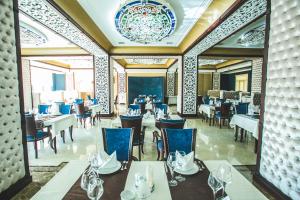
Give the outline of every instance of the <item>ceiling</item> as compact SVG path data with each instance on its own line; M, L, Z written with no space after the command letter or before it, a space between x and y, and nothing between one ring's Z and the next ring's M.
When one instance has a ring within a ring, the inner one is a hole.
M43 48L64 47L78 47L58 34L45 27L38 22L35 21L26 15L25 15L20 12L19 14L20 26L20 31L21 47L24 48Z
M26 57L26 59L37 61L48 64L63 68L74 69L78 68L83 69L92 69L93 67L93 57L91 56L69 56L65 57L61 56L47 56L43 57Z
M164 39L160 42L151 43L146 45L128 40L119 33L116 28L114 19L117 12L120 6L120 0L110 0L108 4L106 0L78 0L79 4L95 23L98 27L110 41L113 46L162 46L177 47L192 28L207 8L212 1L213 0L178 0L166 1L173 7L177 20L177 24L175 32L169 37Z
M266 17L264 16L250 24L228 38L217 45L214 47L223 48L264 48L264 34L266 21ZM246 44L246 42L243 42L242 38L248 38L250 43ZM248 37L244 37L247 35L248 33Z
M135 57L137 58L128 57L124 56L124 57L121 56L113 59L119 64L126 69L167 69L177 62L177 58L163 57Z

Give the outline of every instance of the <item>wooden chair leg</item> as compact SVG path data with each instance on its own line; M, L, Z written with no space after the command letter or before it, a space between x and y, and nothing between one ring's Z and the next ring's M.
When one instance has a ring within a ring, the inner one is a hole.
M73 137L72 136L73 130L73 126L70 126L69 128L69 132L72 143L73 141Z
M142 143L141 147L141 151L143 155L144 154L144 150L143 147L144 147Z
M84 118L83 121L84 129L86 126L85 127L86 124L86 118Z
M140 162L141 160L141 147L142 146L138 145L138 158Z
M36 160L38 158L38 154L37 141L34 141L34 145L35 155Z
M60 132L62 133L60 133L63 140L63 143L65 143L65 131L64 130Z
M220 117L219 119L219 127L221 130L222 123L222 119Z
M56 155L57 153L56 141L56 137L54 137L53 141L54 139L54 151Z
M160 158L160 152L157 148L157 160L161 159Z

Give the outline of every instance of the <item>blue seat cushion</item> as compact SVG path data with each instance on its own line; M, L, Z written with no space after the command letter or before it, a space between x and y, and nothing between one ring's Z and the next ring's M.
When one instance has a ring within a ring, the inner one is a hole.
M164 145L163 146L163 141L162 140L158 140L157 143L157 148L159 151L163 151Z
M35 139L33 135L27 135L27 142L31 142L35 140L36 138L36 140L40 140L48 136L48 132L43 132L42 130L38 130L36 136L36 137Z

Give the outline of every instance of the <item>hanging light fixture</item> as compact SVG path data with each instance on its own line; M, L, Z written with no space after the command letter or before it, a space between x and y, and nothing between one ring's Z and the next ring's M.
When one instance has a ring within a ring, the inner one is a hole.
M124 37L132 41L140 43L147 44L151 43L158 42L171 35L175 31L177 20L174 12L172 8L169 4L162 0L128 0L123 3L118 11L115 16L115 25L119 33Z

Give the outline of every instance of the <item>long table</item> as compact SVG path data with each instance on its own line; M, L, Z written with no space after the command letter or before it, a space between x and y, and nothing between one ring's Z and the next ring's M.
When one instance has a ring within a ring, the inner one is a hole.
M255 139L255 147L254 151L256 154L257 150L257 144L259 128L259 118L256 118L253 116L242 114L234 114L230 122L230 127L235 128L235 140L237 140L238 134L238 127L242 128L242 129L247 131L250 132ZM243 133L241 133L241 142L243 138Z
M164 163L161 161L142 161L140 162L133 162L128 170L123 170L113 175L101 176L104 181L104 195L102 199L119 199L120 192L125 188L131 188L133 176L137 172L143 169L148 165L152 166L154 174L153 180L157 187L152 195L150 199L164 200L167 199L188 199L212 199L212 194L207 184L208 172L215 169L222 164L231 165L226 161L204 161L204 163L208 169L191 176L186 176L187 180L178 184L176 187L168 188L167 185L166 172L164 168ZM82 191L80 187L80 177L83 172L88 166L88 162L84 160L75 160L77 161L72 161L68 164L59 172L37 193L33 196L32 200L48 200L50 195L52 200L64 199L87 199L85 191ZM253 185L233 167L231 167L232 171L232 183L226 186L226 192L231 200L266 200L267 198Z

